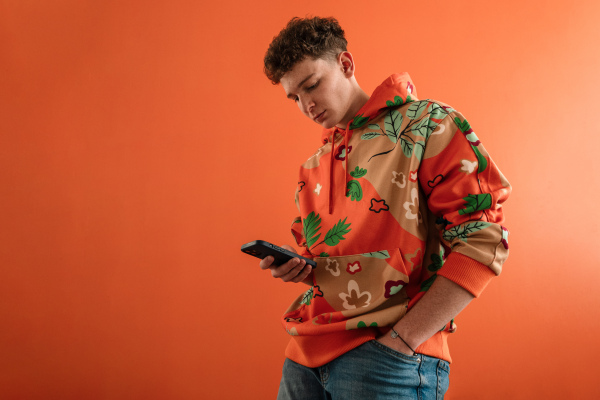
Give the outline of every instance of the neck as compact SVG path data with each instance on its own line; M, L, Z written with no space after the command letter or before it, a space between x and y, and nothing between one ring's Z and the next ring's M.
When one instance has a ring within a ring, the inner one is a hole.
M351 100L349 108L347 113L343 120L339 122L336 126L342 129L346 129L348 124L354 117L361 108L366 104L369 99L369 95L360 88L357 84Z

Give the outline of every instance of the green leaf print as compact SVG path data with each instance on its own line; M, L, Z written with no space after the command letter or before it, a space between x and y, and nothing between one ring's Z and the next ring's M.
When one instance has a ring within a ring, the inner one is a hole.
M401 140L401 144L402 150L405 155L406 156L410 158L412 155L414 146L413 143L406 139L407 138L402 137Z
M459 117L455 117L454 121L461 131L462 132L464 133L471 129L470 125L466 119L465 119L462 121L461 122Z
M384 120L385 130L386 134L390 140L394 143L396 143L398 139L403 118L402 114L397 110L390 110L386 115Z
M323 252L319 254L319 257L329 257L329 254L325 252Z
M366 328L367 326L365 322L363 321L359 321L357 325L357 328ZM371 327L378 327L377 322L373 322L368 326Z
M377 124L370 124L369 123L368 128L368 129L381 131L381 127Z
M382 250L384 251L380 251L367 253L360 254L365 257L369 257L381 259L386 259L390 258L389 252L386 250Z
M416 141L418 142L415 142L414 152L417 159L420 161L422 160L425 149L425 142L421 141Z
M475 153L478 160L478 173L483 172L487 167L487 160L481 153L477 147L479 143L477 136L472 130L467 120L465 118L462 122L459 117L455 117L454 121L459 128L465 135L466 138L471 145L472 148Z
M413 119L417 119L423 112L427 106L428 102L427 100L423 100L425 101L421 101L413 103L408 109L406 114L408 118Z
M419 136L423 137L427 139L430 135L431 133L430 120L429 118L425 118L411 128L412 132L417 136Z
M310 305L313 297L313 287L311 287L308 291L304 293L302 298L300 302L300 304Z
M362 200L363 196L363 193L361 185L357 180L352 180L348 182L347 186L347 190L346 197L351 197L351 201L358 201Z
M428 111L430 114L430 118L437 119L441 119L445 118L448 114L448 112L442 107L438 104L437 103L433 103L429 106Z
M491 194L486 193L484 194L470 194L466 197L462 198L465 200L465 208L458 211L461 216L462 215L479 211L485 210L490 208L492 204Z
M313 210L305 219L303 223L304 231L304 235L306 239L308 248L312 247L315 242L319 239L321 233L317 234L320 229L320 225L321 221L319 214L315 214Z
M434 121L434 117L430 117L429 119L428 117L428 125L429 131L428 136L432 136L431 135L439 125L439 122Z
M364 140L368 140L373 139L377 137L382 136L382 134L377 132L369 132L361 135L361 139Z
M445 231L443 234L443 239L449 242L457 238L465 242L466 242L469 235L475 232L487 228L492 224L486 222L480 221L476 221L478 222L467 223L463 225L458 225Z
M487 160L480 152L477 147L472 145L472 148L475 153L478 160L478 173L480 173L484 171L487 167Z
M342 221L341 218L338 223L334 227L329 230L325 236L324 242L328 245L331 246L337 245L340 241L345 239L344 236L352 230L347 228L349 228L351 224L345 224L347 217Z
M431 256L432 264L431 264L426 268L430 271L433 272L437 272L443 265L443 256L442 258L443 251L441 251L440 254L432 254Z
M399 96L395 96L394 99L394 101L389 101L391 100L386 101L386 105L387 107L391 107L398 106L403 104L403 99Z
M355 170L350 172L350 175L355 178L359 178L364 176L365 174L366 176L367 170L365 169L363 169L358 166L356 166Z
M429 290L429 289L433 283L436 279L437 278L437 274L434 274L429 278L421 283L421 292Z
M355 116L355 117L350 125L349 129L356 129L361 127L368 122L369 117L364 117L363 114L362 114Z

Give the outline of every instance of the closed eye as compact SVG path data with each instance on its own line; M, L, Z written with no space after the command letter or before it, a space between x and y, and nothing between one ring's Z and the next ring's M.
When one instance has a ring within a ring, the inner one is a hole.
M316 88L319 85L320 81L317 81L316 83L311 86L307 88L306 89L307 92L309 92Z
M313 90L318 87L318 86L320 82L319 80L312 85L304 89L305 92L309 92ZM295 102L298 102L299 100L298 96L295 96L291 94L290 93L287 97L291 99Z

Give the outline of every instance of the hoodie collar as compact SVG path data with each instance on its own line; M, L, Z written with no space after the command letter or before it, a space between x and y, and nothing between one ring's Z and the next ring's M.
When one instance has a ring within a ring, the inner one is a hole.
M362 127L375 117L381 113L381 111L387 108L397 107L403 104L418 100L416 89L408 73L404 72L391 75L376 88L367 102L357 113L345 130L335 127L323 130L321 138L324 144L335 139L335 134L347 135L351 136L353 130Z
M403 104L418 100L416 96L416 90L408 73L401 73L392 75L382 82L374 91L369 99L357 113L353 119L348 123L345 130L336 127L328 129L324 129L322 133L322 142L325 144L331 141L332 147L330 160L329 193L329 214L332 214L334 201L333 195L334 191L334 179L333 175L336 135L340 135L344 137L344 146L346 150L345 165L347 172L349 158L348 143L354 129L360 128L366 124L372 119L380 114L382 110L389 108L397 107ZM342 190L346 190L348 173L345 173L345 180L346 183Z

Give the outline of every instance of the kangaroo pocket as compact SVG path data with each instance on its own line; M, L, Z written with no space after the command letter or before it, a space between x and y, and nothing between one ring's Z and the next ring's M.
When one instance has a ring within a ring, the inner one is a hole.
M395 249L353 255L330 257L315 257L317 266L314 270L314 286L297 300L284 315L284 323L289 333L296 335L307 335L325 333L342 330L366 327L379 327L393 325L406 313L408 299L404 288L408 284L410 272L406 269L400 249Z

